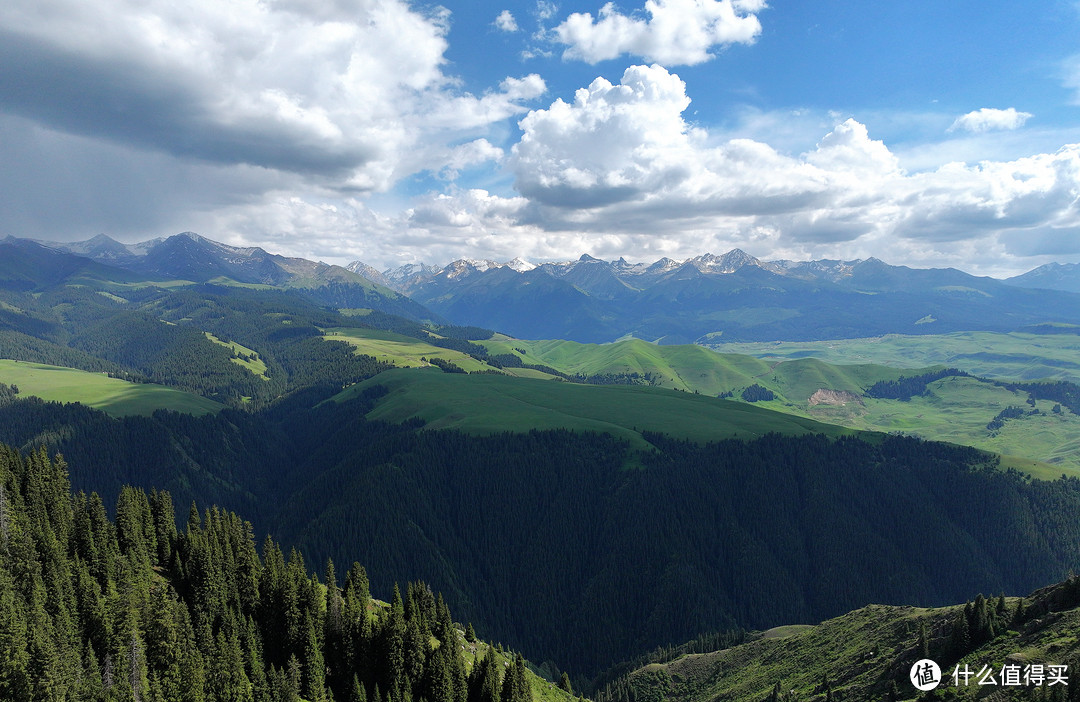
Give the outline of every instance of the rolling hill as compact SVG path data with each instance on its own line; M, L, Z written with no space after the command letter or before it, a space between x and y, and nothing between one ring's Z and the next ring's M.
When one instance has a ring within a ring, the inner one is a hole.
M221 411L223 405L195 394L160 385L145 383L134 383L102 374L62 367L0 359L0 383L17 386L21 395L38 397L46 401L66 403L79 403L104 411L113 416L148 415L159 409L166 409L198 416Z
M564 341L528 341L503 338L482 342L493 354L512 353L527 363L540 363L571 375L608 376L710 395L729 393L737 400L745 389L756 384L773 393L775 399L754 403L761 407L860 430L907 433L930 439L958 443L1028 460L1014 465L1041 477L1080 473L1080 416L1056 401L1031 399L1028 392L976 377L951 377L932 382L925 393L903 400L866 397L866 390L876 383L943 369L943 365L906 370L873 363L842 364L845 355L840 349L852 347L850 356L861 359L893 349L907 349L908 355L887 357L892 360L956 360L960 354L946 354L949 348L958 348L973 335L965 334L938 340L917 338L910 349L901 345L909 338L866 341L717 346L769 354L762 358L736 353L718 353L698 345L664 346L633 340L598 345ZM1062 336L976 334L990 344L1000 335L1008 345L995 357L1030 366L1037 363L1050 364L1071 354L1076 337ZM995 430L988 427L998 414L1011 407L1022 407L1025 414ZM830 362L802 355L809 349L820 349ZM918 357L918 347L939 355ZM1026 344L1044 340L1046 345Z
M1080 383L1080 338L1075 329L1065 327L1057 334L1021 332L1002 333L986 332L961 332L927 335L887 335L875 337L796 342L778 341L755 343L707 343L707 347L722 353L747 354L774 362L805 358L815 358L834 364L861 363L878 364L898 368L917 368L935 365L955 367L981 377L1022 380L1057 379Z
M638 386L601 386L495 375L472 376L442 372L436 369L420 370L390 370L352 387L331 399L342 403L378 386L388 391L367 415L369 419L399 423L420 417L430 429L456 429L478 434L554 429L605 432L641 447L650 446L641 433L650 431L701 442L730 438L757 438L771 432L784 435L821 434L834 437L852 433L840 427L736 402L666 389Z

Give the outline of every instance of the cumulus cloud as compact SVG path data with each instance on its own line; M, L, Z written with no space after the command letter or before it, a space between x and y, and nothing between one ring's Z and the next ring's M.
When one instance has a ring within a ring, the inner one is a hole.
M91 5L75 0L10 0L0 5L0 109L56 130L169 155L230 166L240 164L288 172L357 191L384 190L412 169L426 167L413 156L432 142L460 140L469 129L478 138L489 124L525 110L518 101L537 94L535 78L524 79L528 90L510 82L508 91L477 96L459 92L444 71L448 14L444 9L421 14L402 0L341 0L332 3L290 0L272 2L199 0L179 5L168 0L112 0Z
M517 32L519 28L513 14L508 10L503 10L496 18L494 22L495 26L502 31L507 32Z
M957 118L950 127L948 131L964 131L978 134L998 130L1014 130L1023 126L1025 122L1034 115L1030 113L1018 111L1011 107L1005 110L990 108L984 108L968 113Z
M763 30L756 14L767 7L764 0L647 0L644 9L648 17L621 14L612 1L602 7L595 18L589 13L573 13L553 30L557 41L568 46L563 55L564 59L582 60L592 64L627 54L638 56L667 65L694 65L713 59L712 49L738 43L752 44Z
M558 99L547 109L530 112L519 124L524 133L519 143L514 146L513 166L519 191L540 202L561 203L573 202L577 206L592 206L623 201L687 178L686 160L693 155L691 137L680 114L689 104L682 81L661 67L633 66L625 72L619 86L599 77L589 87L578 90L572 105Z
M953 163L909 174L894 153L855 118L839 121L812 149L800 154L786 154L761 141L743 138L720 141L682 118L690 102L680 77L655 64L628 68L617 85L601 77L576 92L572 103L556 99L549 107L531 111L519 123L523 133L508 159L519 194L511 215L503 214L496 229L509 233L528 226L568 243L585 231L597 241L618 241L634 250L692 255L709 246L761 244L765 255L854 257L870 255L935 265L952 264L969 269L1025 254L1024 242L1053 240L1056 249L1080 252L1080 145L1067 145L1057 152L1004 161ZM521 236L522 252L540 258L529 237ZM470 206L451 197L438 203L441 209ZM483 216L469 219L469 227L483 229Z

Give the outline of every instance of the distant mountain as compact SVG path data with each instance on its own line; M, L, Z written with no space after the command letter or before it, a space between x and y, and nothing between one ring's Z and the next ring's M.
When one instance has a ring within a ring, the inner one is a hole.
M371 308L415 319L429 319L434 316L427 310L388 286L340 266L272 254L259 247L236 247L213 241L192 232L184 233L131 245L123 244L101 234L87 241L71 243L39 242L34 245L78 256L100 264L106 264L139 274L141 279L176 280L204 283L259 285L303 290L322 303L341 308Z
M366 264L360 261L355 261L344 267L349 271L357 274L376 284L392 289L396 286L382 273L373 267Z
M1009 284L1027 288L1039 288L1066 291L1080 293L1080 264L1069 264L1049 263L1021 275L1009 278L1004 281Z
M10 237L0 240L0 288L25 291L34 290L72 282L130 282L145 280L146 276L82 256L55 249L35 241Z
M708 254L681 261L664 258L652 264L604 261L586 254L575 261L544 263L528 270L490 261L459 260L441 268L415 264L385 274L401 292L456 323L494 328L520 338L561 338L584 342L606 342L628 335L663 343L688 343L698 341L802 340L875 336L888 333L919 334L974 330L1009 331L1030 325L1080 322L1080 295L1062 290L1024 290L991 278L973 276L955 269L919 269L889 265L879 260L763 261L737 249L720 256Z

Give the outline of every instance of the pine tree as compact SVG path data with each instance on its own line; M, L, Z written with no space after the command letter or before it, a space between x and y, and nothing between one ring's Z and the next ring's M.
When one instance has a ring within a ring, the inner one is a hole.
M952 632L950 638L950 647L953 659L958 660L968 653L971 649L971 640L968 619L964 612L959 612L954 618L952 626Z
M346 702L367 702L365 688L360 682L358 677L354 674L352 680L351 692Z

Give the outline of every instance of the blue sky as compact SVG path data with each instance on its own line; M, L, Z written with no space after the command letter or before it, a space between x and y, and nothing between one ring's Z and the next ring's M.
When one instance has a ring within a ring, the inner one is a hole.
M1051 0L1036 3L711 0L656 0L618 4L571 2L410 4L399 0L195 0L180 7L166 0L9 0L0 7L0 234L75 241L103 232L127 242L192 230L217 240L341 263L357 259L382 267L417 261L444 263L457 258L552 260L591 255L647 261L741 248L761 258L877 258L915 266L954 266L980 274L1011 275L1052 260L1080 260L1080 3Z

